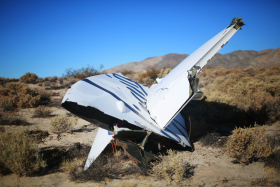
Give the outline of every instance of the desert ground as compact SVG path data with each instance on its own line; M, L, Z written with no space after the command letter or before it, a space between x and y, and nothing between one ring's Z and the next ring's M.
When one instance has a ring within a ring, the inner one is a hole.
M67 88L58 88L60 89L50 90L51 94L51 102L45 106L52 111L47 117L34 117L34 112L37 108L25 108L17 111L17 115L27 120L29 125L25 126L11 125L2 125L6 132L12 132L21 128L27 128L30 130L34 130L48 131L47 135L43 136L38 144L43 153L51 153L49 158L52 163L57 159L56 166L54 165L45 169L41 169L29 176L20 177L15 174L2 174L0 177L0 186L136 186L229 186L280 186L279 170L267 165L262 159L256 160L249 164L236 163L234 158L230 157L226 154L226 147L225 142L228 136L219 136L216 142L212 145L204 146L200 138L194 139L195 152L183 151L176 154L183 156L184 162L188 165L184 178L179 182L156 178L140 172L130 172L120 173L116 178L106 178L101 181L73 179L70 174L67 173L60 168L63 155L72 154L68 152L70 148L80 147L77 151L85 152L78 157L80 170L82 168L89 150L97 133L98 127L82 119L78 119L76 124L68 132L60 133L52 133L50 130L50 120L57 115L66 114L70 113L58 105L66 92ZM274 136L279 143L280 127L280 121L276 121L272 123L264 125L266 135ZM42 88L37 84L27 84L33 88ZM279 145L273 148L275 152L280 149Z

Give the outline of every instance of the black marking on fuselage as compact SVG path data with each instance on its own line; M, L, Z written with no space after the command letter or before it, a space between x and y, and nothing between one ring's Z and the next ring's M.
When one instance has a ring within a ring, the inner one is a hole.
M173 125L185 138L187 136L187 132L184 132L176 125L177 124L172 121L172 122L167 126L171 128L170 124L171 125Z
M133 87L126 87L129 89L135 91L140 94L144 97L145 97L145 95L137 89Z
M135 89L138 89L135 87L136 86L128 82L123 80L119 80L121 83L126 85Z
M141 114L128 104L115 94L112 92L102 87L97 84L86 78L81 80L85 82L86 82L104 91L105 92L106 92L119 101L122 101L126 107L132 111L134 113L144 120L146 122L151 125L155 128L159 130L160 132L160 129L156 126L150 122L143 116Z
M179 142L180 138L175 134L172 133L174 132L172 132L168 129L166 127L166 129L161 131L164 135L171 139L174 139L174 138L173 138L165 132L164 131L166 130L167 131L173 135L177 138L177 140L175 139L176 141Z
M137 110L141 111L137 106L133 104L133 105Z
M186 126L185 126L178 121L174 118L173 120L177 123L187 132Z
M121 80L125 81L125 80L130 82L141 89L146 96L147 96L147 93L146 92L140 84L129 79L123 76L121 76L115 73L113 73L113 76L118 79Z

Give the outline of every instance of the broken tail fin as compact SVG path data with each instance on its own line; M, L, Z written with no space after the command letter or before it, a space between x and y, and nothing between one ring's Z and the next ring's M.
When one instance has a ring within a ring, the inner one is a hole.
M191 98L197 91L197 87L193 84L196 83L196 75L211 59L228 41L244 24L240 18L231 23L231 25L226 28L219 33L203 45L184 60L178 65L164 78L156 85L151 89L148 95L147 100L147 108L149 112L152 119L156 121L160 128L164 129L176 116L183 108Z
M90 166L102 152L110 142L112 140L113 134L109 131L99 127L99 128L93 143L89 154L84 167L84 170L87 170Z

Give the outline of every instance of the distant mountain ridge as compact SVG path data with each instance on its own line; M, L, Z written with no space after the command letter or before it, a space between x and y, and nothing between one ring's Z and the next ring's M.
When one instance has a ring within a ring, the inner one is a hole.
M248 50L242 51L240 50L225 54L216 54L212 59L207 65L206 67L216 68L220 67L228 69L233 68L237 68L258 67L262 67L269 68L275 66L280 66L280 48L275 49L270 49L259 51ZM165 67L169 68L173 68L179 64L182 61L189 55L185 54L170 53L166 55L148 58L139 62L132 62L128 63L108 69L107 68L107 73L120 72L124 70L130 70L136 73L141 72L146 70L150 67L154 67L156 69L161 69Z

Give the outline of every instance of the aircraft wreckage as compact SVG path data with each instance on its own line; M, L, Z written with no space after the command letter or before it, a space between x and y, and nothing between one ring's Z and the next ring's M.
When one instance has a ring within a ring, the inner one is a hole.
M198 80L195 76L244 24L240 18L234 18L228 27L223 30L203 45L184 60L171 71L168 75L155 85L150 88L144 86L127 78L120 73L105 74L90 77L80 80L69 88L61 103L62 107L81 118L98 126L99 128L84 167L85 171L102 152L108 144L112 141L117 145L122 147L127 155L142 169L146 169L148 163L151 159L155 159L155 154L164 149L189 150L194 150L194 146L189 138L189 132L184 119L179 112L192 100L200 97L201 92L197 90Z

